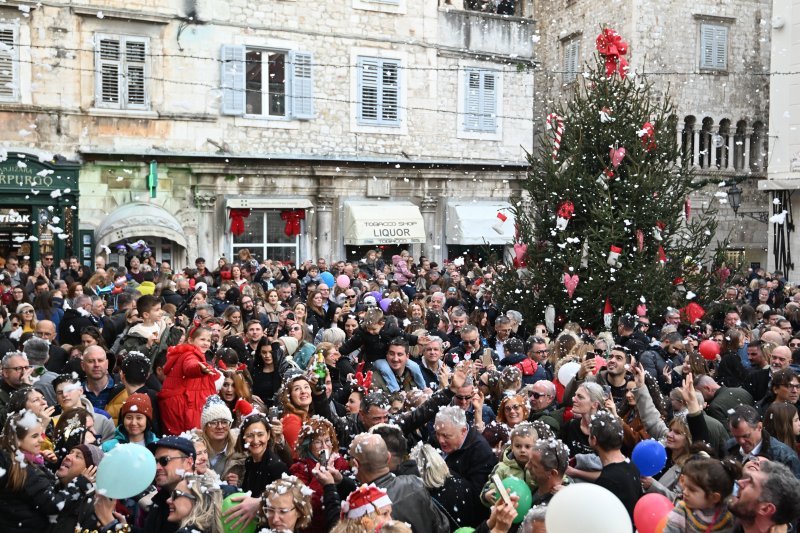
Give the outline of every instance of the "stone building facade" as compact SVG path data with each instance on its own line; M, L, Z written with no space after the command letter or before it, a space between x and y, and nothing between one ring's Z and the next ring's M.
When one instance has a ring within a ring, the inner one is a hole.
M298 261L313 257L336 258L360 256L367 247L384 245L388 253L402 247L438 260L464 252L476 253L481 244L501 245L511 241L514 220L496 225L526 168L525 153L533 145L533 19L475 13L425 0L323 0L310 5L297 1L131 0L124 5L106 0L27 2L8 0L0 4L0 145L7 153L52 158L53 154L80 164L80 229L90 238L80 243L117 261L119 248L142 240L152 254L182 267L199 255L210 259L248 247L256 256ZM245 227L241 236L231 234L234 219Z
M653 84L657 94L668 94L675 106L679 139L684 149L684 164L694 167L698 179L714 182L692 198L693 209L713 206L717 209L718 229L716 240L730 239L728 248L733 259L743 261L744 266L767 266L767 219L771 198L758 190L758 181L766 178L767 161L774 145L767 131L770 108L769 101L770 40L772 9L770 0L732 0L727 2L672 0L657 2L645 0L622 0L595 2L580 0L539 0L534 3L540 39L537 45L537 62L543 67L535 70L536 100L534 125L542 125L554 102L574 89L576 79L588 63L594 66L595 38L604 26L614 28L629 44L628 58L632 70ZM727 202L727 190L735 182L743 192L741 205L735 213ZM719 188L717 181L727 184Z

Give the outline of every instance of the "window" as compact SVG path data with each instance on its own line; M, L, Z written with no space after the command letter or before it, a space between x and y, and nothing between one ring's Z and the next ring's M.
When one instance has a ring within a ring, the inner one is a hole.
M470 69L465 71L464 130L468 131L495 132L497 128L498 73L495 71Z
M19 99L19 81L18 66L19 60L17 42L17 31L14 26L0 25L0 102L5 101L15 101Z
M400 61L387 59L359 57L357 61L357 86L358 96L357 119L358 123L364 125L389 126L401 126L400 111Z
M148 61L148 39L140 37L97 35L95 46L96 90L95 103L96 107L141 110L149 108L149 100L147 91Z
M563 62L562 60L563 80L564 84L572 83L577 77L579 69L580 43L579 38L562 41Z
M233 237L232 256L236 256L240 249L247 248L255 258L259 260L270 259L296 263L299 248L300 236L288 237L285 232L286 222L281 219L281 209L273 209L257 210L253 209L248 217L244 219L245 230L242 235Z
M728 26L716 24L704 23L700 25L700 69L727 70L728 40Z
M312 54L304 52L272 50L234 45L223 45L222 50L222 71L221 75L223 95L222 106L222 113L228 115L250 115L269 118L288 119L312 119L314 115L314 108Z

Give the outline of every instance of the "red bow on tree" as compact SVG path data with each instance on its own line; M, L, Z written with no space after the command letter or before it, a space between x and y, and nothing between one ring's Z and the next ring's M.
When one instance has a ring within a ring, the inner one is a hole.
M232 235L239 236L243 234L245 230L244 222L244 218L248 217L250 213L250 209L231 209L229 214L229 218L231 219L230 231Z
M281 211L281 219L286 222L284 233L290 237L295 237L301 233L301 226L300 221L305 219L305 209L291 209Z
M655 137L655 129L652 123L648 121L643 126L641 133L641 139L643 147L648 152L652 150L657 148Z
M626 71L628 66L628 61L623 57L627 54L628 48L628 44L612 29L606 27L596 40L596 48L600 55L604 57L607 77L611 77L616 70L623 79L626 75Z

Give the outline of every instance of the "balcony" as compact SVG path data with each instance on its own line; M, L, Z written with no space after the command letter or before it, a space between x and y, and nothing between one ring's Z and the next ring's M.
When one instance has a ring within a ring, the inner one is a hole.
M730 119L721 119L717 125L709 116L699 122L691 115L684 118L683 128L678 131L678 141L682 150L682 164L692 167L700 174L730 175L735 176L747 175L757 178L766 178L768 137L764 123L757 121L751 125L745 120L739 120L733 128Z
M456 9L444 6L439 8L438 39L440 45L456 50L484 54L490 54L505 57L532 60L534 51L534 37L535 23L534 19Z

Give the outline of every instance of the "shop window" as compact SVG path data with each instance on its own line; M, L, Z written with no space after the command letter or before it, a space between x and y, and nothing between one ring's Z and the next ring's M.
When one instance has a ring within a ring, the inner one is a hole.
M580 47L580 39L576 37L568 40L562 41L562 80L564 84L572 83L576 80L579 69Z
M247 248L254 257L260 261L267 259L296 263L298 255L300 236L288 236L285 231L287 223L281 217L281 209L269 209L267 210L253 210L248 217L244 219L244 233L233 237L232 256L236 257L240 249Z
M359 57L357 61L357 92L358 96L357 111L357 120L360 125L381 126L401 126L400 103L400 70L401 66L399 60L364 57Z
M19 100L19 68L18 32L15 26L0 24L0 102L13 102Z
M149 42L147 38L127 36L112 36L97 34L95 38L95 57L96 83L95 106L106 108L143 110L149 108L149 98L147 87L149 56Z
M700 25L700 68L702 69L727 71L728 42L728 25L704 23Z
M312 55L307 52L272 50L234 45L223 45L222 50L222 71L221 75L223 95L222 113L228 115L247 115L266 118L289 119L314 119L314 103Z
M472 131L494 133L498 129L497 113L499 93L498 82L498 72L489 70L469 69L464 72L464 131Z

